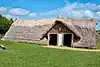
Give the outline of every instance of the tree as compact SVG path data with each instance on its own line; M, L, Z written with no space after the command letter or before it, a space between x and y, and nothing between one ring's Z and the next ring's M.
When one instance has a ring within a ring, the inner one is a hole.
M13 19L7 19L7 18L2 16L1 14L0 16L0 34L3 34L1 35L5 34L10 27L13 22Z

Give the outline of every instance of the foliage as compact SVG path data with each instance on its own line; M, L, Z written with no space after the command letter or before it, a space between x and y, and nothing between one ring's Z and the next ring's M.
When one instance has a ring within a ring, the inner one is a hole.
M96 30L97 33L100 32L100 30Z
M96 42L97 48L100 48L100 34L97 34L96 37Z
M12 19L8 19L4 17L1 15L0 16L0 34L5 34L10 27L13 22L13 20Z
M17 43L12 42L0 41L1 44L4 44L7 49L8 50L4 50L0 49L0 67L100 67L100 53L98 52L84 52L78 51L64 50L58 49L48 48L44 48L37 44L38 45L34 44L19 43L15 42Z

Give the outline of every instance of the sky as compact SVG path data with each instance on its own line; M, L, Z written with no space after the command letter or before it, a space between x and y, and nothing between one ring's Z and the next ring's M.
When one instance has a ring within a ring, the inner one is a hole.
M62 17L77 18L94 18L98 21L95 22L97 22L96 29L99 30L100 30L100 0L0 0L0 14L1 14L6 17L9 18L15 18L24 19L35 20L40 19L51 18L55 18L59 16L60 15L64 16Z

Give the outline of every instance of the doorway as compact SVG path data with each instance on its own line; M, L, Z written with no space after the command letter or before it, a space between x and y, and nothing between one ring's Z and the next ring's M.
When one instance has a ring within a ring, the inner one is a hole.
M49 34L49 45L53 45L56 46L57 44L57 34Z
M71 47L72 41L72 34L64 34L64 46L66 46Z

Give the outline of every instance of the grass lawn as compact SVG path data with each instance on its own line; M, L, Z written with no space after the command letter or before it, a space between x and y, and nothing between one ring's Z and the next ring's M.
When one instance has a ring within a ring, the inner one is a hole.
M49 48L45 48L41 47L38 45L34 44L18 43L10 42L0 41L0 43L4 44L6 46L7 50L4 50L0 49L0 67L100 67L100 52L88 52L76 51L64 50Z

